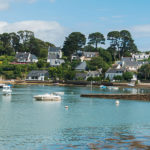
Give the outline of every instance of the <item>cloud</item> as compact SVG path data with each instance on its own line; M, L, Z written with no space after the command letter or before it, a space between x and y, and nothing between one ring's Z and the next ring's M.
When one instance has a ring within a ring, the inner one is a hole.
M34 20L30 21L24 21L12 23L4 22L0 22L0 33L8 32L8 33L12 32L16 32L20 30L29 30L34 32L36 37L45 41L49 41L49 42L53 43L58 46L62 45L66 35L67 35L67 29L66 29L59 24L58 22L52 21L37 21Z
M132 32L134 32L135 36L138 37L150 37L150 24L146 24L148 25L138 25L131 28Z
M0 11L1 11L5 10L9 8L9 1L7 0L0 0Z
M28 3L32 3L38 0L0 0L0 11L6 10L10 7L11 3L20 2L20 1L24 1Z

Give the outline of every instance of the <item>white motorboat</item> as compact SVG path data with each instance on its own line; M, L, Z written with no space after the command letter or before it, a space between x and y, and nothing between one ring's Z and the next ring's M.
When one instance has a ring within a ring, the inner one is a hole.
M61 101L61 96L56 95L52 94L46 94L42 95L37 95L33 97L38 101Z
M134 87L135 85L135 83L128 83L128 86Z
M108 86L107 88L110 90L119 90L119 88L114 86Z
M0 88L4 88L2 87L6 85L4 84L0 84Z
M64 92L53 92L54 95L58 95L63 96L64 94Z
M12 90L10 86L6 85L5 86L4 84L3 89L2 91L4 95L10 95L12 92Z

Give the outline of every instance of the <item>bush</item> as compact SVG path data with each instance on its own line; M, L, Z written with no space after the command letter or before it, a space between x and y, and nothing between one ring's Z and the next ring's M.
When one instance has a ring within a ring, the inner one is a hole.
M114 77L115 80L119 80L119 81L123 80L123 76L118 76L120 75Z
M133 77L133 73L131 72L125 72L123 75L124 80L131 81L131 80Z
M93 81L93 77L89 77L88 76L87 81Z

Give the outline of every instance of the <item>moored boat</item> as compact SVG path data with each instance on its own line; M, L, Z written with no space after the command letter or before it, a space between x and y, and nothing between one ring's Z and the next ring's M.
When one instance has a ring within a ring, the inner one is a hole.
M64 92L53 92L54 95L60 95L60 96L64 95Z
M3 89L2 91L4 95L10 95L12 92L12 90L10 86L6 85L5 86L4 84Z
M107 88L110 90L119 90L119 88L114 86L108 86Z
M0 84L0 88L4 88L2 87L6 85L4 84Z
M100 88L102 89L106 89L107 87L103 85L101 85Z
M61 101L61 97L57 95L51 94L46 94L42 95L37 95L33 97L38 101Z
M128 86L134 87L135 85L135 83L128 83Z

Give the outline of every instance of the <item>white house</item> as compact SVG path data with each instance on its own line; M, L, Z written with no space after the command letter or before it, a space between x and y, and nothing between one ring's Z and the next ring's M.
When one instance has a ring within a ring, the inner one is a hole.
M36 56L28 52L16 52L16 58L18 63L34 63L38 62L38 60Z
M47 62L50 62L51 59L61 59L62 57L62 52L60 47L49 47L48 50L48 57Z
M141 60L148 59L150 56L150 54L142 53L138 53L140 54L132 54L132 58L134 58L136 60Z
M26 79L27 80L33 80L44 81L46 76L48 79L49 75L48 71L44 70L34 70L30 72L29 73Z
M117 68L113 69L115 68L110 68L105 74L105 78L110 78L108 79L113 80L115 76L122 76L125 71L125 69L121 68L123 69L115 69Z
M49 47L48 52L48 57L47 62L51 64L49 65L55 67L61 65L62 63L66 63L65 62L62 58L62 52L60 47Z

